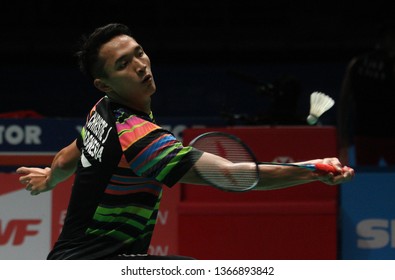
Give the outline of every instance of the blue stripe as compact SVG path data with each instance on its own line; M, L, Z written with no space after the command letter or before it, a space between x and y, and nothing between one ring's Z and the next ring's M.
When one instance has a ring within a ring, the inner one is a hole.
M135 160L131 166L132 168L133 169L140 165L142 163L153 153L161 147L170 142L176 140L176 138L172 135L170 134L165 137L164 137L157 142L153 144Z

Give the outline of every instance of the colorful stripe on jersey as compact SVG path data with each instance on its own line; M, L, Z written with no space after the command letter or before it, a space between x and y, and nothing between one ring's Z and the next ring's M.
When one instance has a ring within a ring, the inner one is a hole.
M108 186L105 191L106 194L115 195L127 195L131 194L144 192L146 193L150 193L156 196L159 196L162 189L162 184L154 180L141 177L133 177L127 176L113 175Z
M181 161L184 157L192 149L189 147L184 147L172 134L167 131L163 130L155 124L142 118L132 115L126 118L121 115L118 119L116 125L122 149L124 153L127 163L136 175L149 178L154 178L162 183L168 175Z
M128 128L128 125L117 125L118 133L121 145L124 151L126 150L137 141L156 129L158 129L158 126L148 121L143 120L136 117L132 117L129 124L132 126Z
M137 239L144 239L151 235L152 235L156 221L162 194L161 190L159 190L158 197L152 207L134 201L132 193L129 193L126 186L123 195L128 196L123 199L129 203L124 205L101 204L97 208L90 226L86 232L89 235L105 236L111 238L121 241L126 244L131 243ZM113 188L109 186L105 193L114 195L108 190ZM136 198L135 200L138 200L142 198ZM116 179L114 175L113 179ZM129 182L131 179L127 179Z

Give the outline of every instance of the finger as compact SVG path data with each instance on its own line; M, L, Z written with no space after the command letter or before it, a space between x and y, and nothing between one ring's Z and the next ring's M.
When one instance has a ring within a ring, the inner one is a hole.
M339 176L337 176L336 180L337 184L340 184L350 181L353 177L352 173L348 172L350 171L345 171L343 168L343 173Z
M334 174L332 173L325 173L327 174L323 174L320 179L323 182L327 184L331 184L330 185L334 184L335 178Z
M21 174L25 174L29 173L29 169L31 168L25 167L19 167L16 171L16 173Z
M30 194L33 196L35 196L41 193L39 192L41 191L36 190L32 190Z
M355 173L354 169L347 167L345 176L347 177L347 180L352 180L354 178L355 174Z
M336 169L338 174L341 174L342 172L342 166L340 162L337 158L332 158L331 161L331 165L335 167Z
M46 169L39 168L33 167L21 167L16 170L16 172L19 174L32 174L41 175L45 175Z
M28 184L25 189L28 191L32 191L32 189L33 185L29 184Z
M338 174L342 174L343 170L341 165L339 161L339 164L336 164L335 167L338 173Z
M28 177L32 179L37 178L42 178L47 176L44 174L32 174Z
M346 166L344 166L345 170L351 174L354 175L355 173L354 169L350 167Z
M24 184L28 184L30 181L30 179L28 175L24 176L21 176L19 179L20 183Z

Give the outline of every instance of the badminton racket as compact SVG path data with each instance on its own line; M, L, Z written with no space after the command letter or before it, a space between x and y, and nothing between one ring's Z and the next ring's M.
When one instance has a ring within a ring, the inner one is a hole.
M301 168L328 173L337 173L336 168L331 165L319 163L313 164L298 164L270 162L258 162L253 152L242 140L235 136L224 132L208 132L200 135L193 139L189 145L199 150L216 155L233 163L231 168L218 168L218 164L205 162L203 163L196 162L195 169L199 176L209 184L222 190L236 192L244 192L252 189L259 183L259 165L274 165L289 166L297 168Z

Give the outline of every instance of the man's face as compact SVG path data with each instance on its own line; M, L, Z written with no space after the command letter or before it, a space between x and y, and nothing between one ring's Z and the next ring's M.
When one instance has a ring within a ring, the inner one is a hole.
M155 92L156 87L151 70L150 58L144 52L142 47L132 38L126 35L121 35L114 38L102 46L99 52L99 58L103 63L104 77L100 78L108 87L107 94L111 97L115 97L115 99L123 101L129 104L135 104L138 106L150 101L150 96Z

